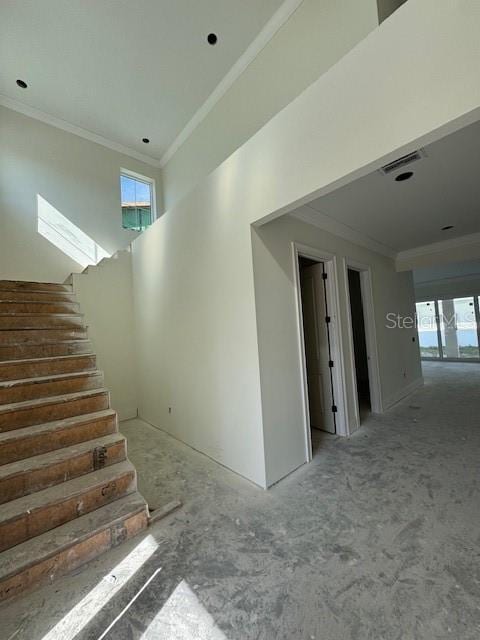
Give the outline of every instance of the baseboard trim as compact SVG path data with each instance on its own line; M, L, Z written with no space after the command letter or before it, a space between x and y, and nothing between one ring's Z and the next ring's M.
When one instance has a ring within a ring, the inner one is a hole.
M424 380L422 376L401 389L397 392L386 399L384 399L383 404L384 411L389 409L418 389L424 385Z
M121 410L116 409L113 403L112 404L113 409L117 411L117 412L119 423L134 419L138 417L138 410L136 409L130 408L126 410L125 409Z
M203 451L194 447L189 443L181 439L173 433L157 425L145 418L140 414L135 418L143 422L152 428L157 430L181 444L188 447L193 451L207 458L229 472L247 481L257 488L264 490L268 488L266 484L262 485L232 468Z

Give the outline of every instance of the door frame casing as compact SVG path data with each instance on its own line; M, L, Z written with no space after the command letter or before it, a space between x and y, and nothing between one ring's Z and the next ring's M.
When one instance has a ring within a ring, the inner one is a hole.
M303 416L305 435L306 456L309 463L312 459L312 452L311 431L309 410L307 376L302 306L299 257L305 257L324 264L324 269L327 274L326 287L327 306L331 321L329 325L329 332L332 358L335 364L332 370L332 377L334 400L337 407L336 420L336 435L349 436L348 407L345 384L345 378L339 298L337 259L335 254L292 241L292 253L295 295L297 315L297 329L298 349L300 357L301 383L303 402Z
M348 320L347 333L350 354L349 363L352 374L354 389L354 429L358 429L360 425L360 414L359 410L352 324L350 292L349 288L348 269L359 272L364 321L370 396L371 412L379 414L383 413L383 407L380 378L377 339L375 317L371 267L367 265L345 257L344 262L345 288L347 304L347 316Z

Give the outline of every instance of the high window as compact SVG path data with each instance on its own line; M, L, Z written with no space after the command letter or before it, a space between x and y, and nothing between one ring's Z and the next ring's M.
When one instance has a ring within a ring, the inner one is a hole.
M122 169L120 177L122 220L122 224L123 228L141 232L146 229L155 220L155 195L154 180Z

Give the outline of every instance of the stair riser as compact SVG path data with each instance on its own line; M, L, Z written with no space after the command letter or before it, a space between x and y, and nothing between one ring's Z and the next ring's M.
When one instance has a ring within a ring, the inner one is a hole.
M18 409L4 414L0 413L0 432L5 432L20 428L75 416L104 410L109 408L109 400L108 393L96 396L74 400L30 408Z
M7 291L57 291L71 293L72 291L72 285L68 284L34 282L22 281L12 281L0 280L0 290Z
M125 518L122 522L118 523L107 529L94 533L87 539L76 543L50 558L32 566L25 570L3 580L0 584L0 601L9 599L39 585L51 583L54 579L71 571L94 559L110 549L133 537L143 530L148 526L148 518L146 510Z
M0 524L0 552L5 550L72 520L95 510L135 490L136 486L136 476L134 471L130 471L118 476L113 480L101 486L88 488L81 494L53 504L46 504L30 512L25 512L14 519L6 521Z
M117 432L118 428L115 416L109 416L98 420L71 426L51 432L32 435L0 444L0 464L7 464L52 451L105 436Z
M55 329L57 328L74 329L83 327L83 316L69 316L42 315L23 316L11 314L13 315L0 316L0 330L41 329Z
M12 362L0 364L0 381L19 380L28 378L68 373L72 373L93 370L96 368L96 358L93 354L86 356L80 356L73 358L54 360L44 362L38 361L24 364Z
M0 300L7 301L30 302L30 301L47 302L53 302L57 301L62 302L75 302L75 296L73 293L52 291L52 292L25 291L11 290L0 290Z
M30 469L10 477L0 480L0 504L16 499L61 483L91 472L95 470L95 459L94 448L66 460L62 460L40 469ZM126 460L126 447L125 440L106 445L106 455L104 467Z
M19 402L46 397L102 388L103 386L103 374L99 373L94 375L84 376L68 380L64 380L48 382L41 382L7 388L0 388L0 405Z
M13 345L33 343L55 343L60 341L73 340L81 340L87 338L87 331L85 327L80 327L73 329L36 329L14 330L8 330L0 331L0 347L3 345Z
M87 340L81 340L77 341L40 344L28 344L28 343L5 346L0 345L0 362L7 361L12 362L25 359L50 357L68 355L87 354L93 351L91 343Z
M0 300L0 314L15 313L51 314L49 313L60 314L79 313L79 307L78 303L70 302L13 302Z

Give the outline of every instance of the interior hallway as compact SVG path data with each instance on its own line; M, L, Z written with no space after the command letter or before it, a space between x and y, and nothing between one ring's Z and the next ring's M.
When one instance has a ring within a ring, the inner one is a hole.
M408 640L477 639L480 633L479 494L480 424L480 365L473 364L425 363L426 386L380 417L371 416L359 432L347 440L325 434L312 464L305 466L266 493L137 419L121 425L129 443L129 454L140 475L140 490L150 503L162 504L177 498L184 502L183 508L150 528L145 537L138 537L90 564L87 568L1 608L2 638L21 640L166 639L235 640ZM133 576L117 565L149 535L159 546L140 567L131 562ZM94 589L100 590L106 605L99 612L87 597L68 619L68 611ZM101 635L152 575L150 583L106 635Z

